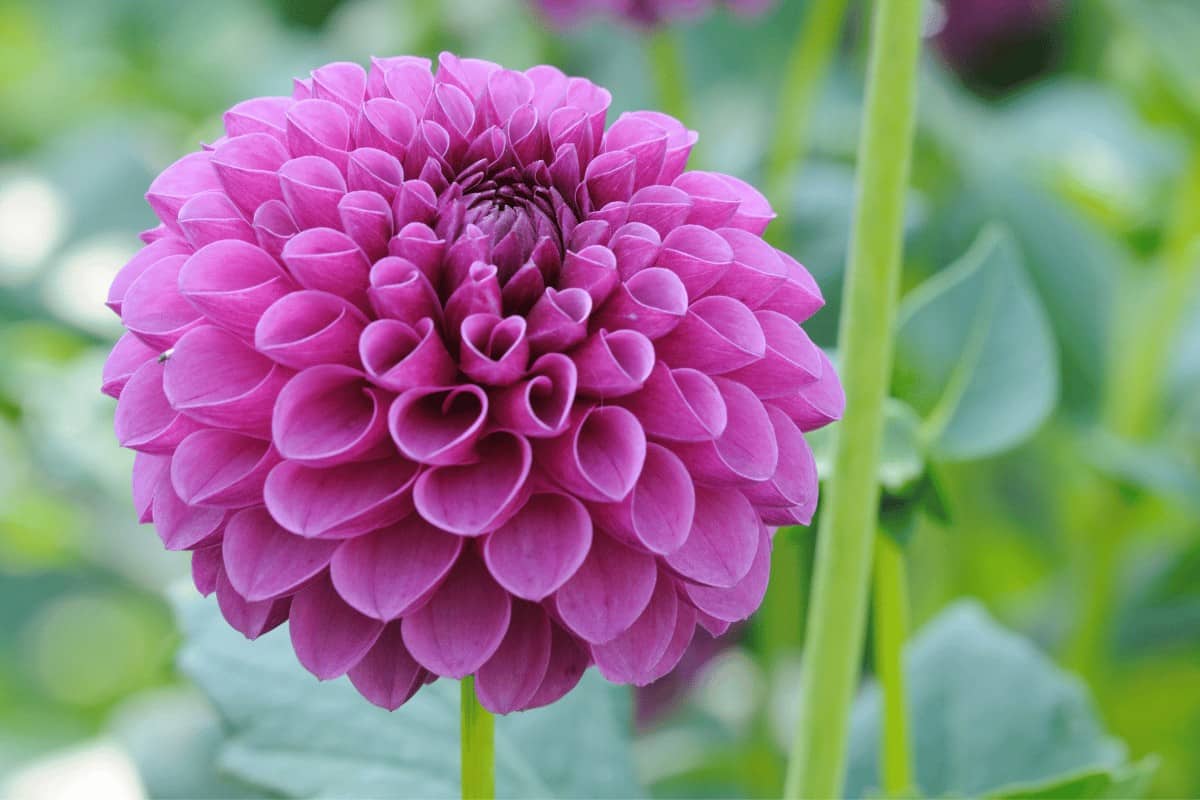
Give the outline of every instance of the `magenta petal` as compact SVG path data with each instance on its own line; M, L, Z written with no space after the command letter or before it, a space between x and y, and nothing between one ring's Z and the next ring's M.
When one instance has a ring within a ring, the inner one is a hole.
M426 672L409 652L402 639L401 623L397 621L386 626L370 650L348 673L353 686L371 703L389 710L397 709L413 696L424 683Z
M311 99L301 101L291 106L287 113L286 135L288 147L292 154L300 156L318 156L329 160L337 165L340 170L345 170L347 161L346 151L350 146L350 119L343 107L327 100Z
M412 512L412 487L417 474L417 465L404 459L395 458L387 460L351 463L328 468L313 468L290 462L278 464L268 476L264 489L264 501L271 514L283 527L302 536L340 538L358 535L399 521Z
M323 577L308 584L293 596L289 618L290 636L297 658L303 666L322 681L341 676L358 664L378 639L384 628L383 623L360 614L343 601L327 578Z
M347 170L347 188L351 191L363 190L377 192L390 202L393 201L400 186L403 182L403 168L396 156L383 150L370 147L360 147L350 152Z
M315 228L336 228L340 226L339 204L347 193L347 186L341 170L333 163L325 158L309 155L287 161L279 170L280 185L284 201L300 229Z
M785 265L787 275L783 283L764 301L757 308L779 312L797 322L804 322L825 304L819 288L809 272L794 259L785 253L778 253Z
M122 302L132 284L148 269L157 262L169 256L190 254L193 250L188 243L176 236L168 236L151 243L140 249L118 272L111 283L106 303L109 308L119 315L122 314Z
M407 151L417 131L418 120L412 109L405 105L389 98L375 98L366 102L359 112L356 130L357 143L381 150L401 158Z
M814 430L841 418L845 408L845 394L832 364L822 350L818 352L821 363L820 375L817 380L801 387L797 394L772 399L771 403L779 407L793 419L802 431Z
M657 265L667 269L679 275L691 298L699 297L719 280L730 267L734 257L732 248L721 236L708 228L689 224L674 229L664 238Z
M664 129L650 120L634 114L622 114L609 128L605 133L602 142L602 150L609 152L623 151L633 156L636 163L634 186L640 188L655 182L662 169L667 149L668 137Z
M617 257L619 276L626 282L634 275L643 270L653 267L658 259L662 243L661 236L652 228L640 222L629 222L619 228L612 236L609 246Z
M274 258L279 258L288 241L299 232L299 228L286 205L281 200L270 200L260 206L254 214L252 225L256 241L262 249Z
M687 222L714 230L729 225L732 221L741 203L738 191L726 180L724 175L717 173L693 170L684 173L675 179L672 185L688 194L692 200L692 209Z
M313 91L315 98L336 102L348 111L357 109L365 99L367 84L367 74L361 65L351 62L334 62L312 71Z
M773 426L780 453L779 463L775 473L769 481L747 487L744 491L748 499L757 506L782 507L790 508L800 524L809 524L818 500L818 477L813 454L805 438L792 420L780 409L767 405L767 412Z
M781 314L771 311L759 311L754 313L763 330L766 342L766 351L763 358L730 373L729 377L744 384L763 399L794 395L799 388L818 379L823 370L822 353L798 324Z
M194 586L201 595L207 597L216 591L218 577L223 569L222 562L222 546L220 542L192 550L191 561L191 573Z
M199 422L264 437L269 436L273 403L291 374L248 346L232 333L214 326L201 326L189 332L179 341L165 366L163 388L173 407Z
M457 560L462 549L462 538L437 529L416 516L411 516L394 525L346 540L338 547L331 564L331 578L339 594L353 607L367 616L384 621L398 619L419 607L441 583Z
M710 294L731 296L754 309L778 289L786 278L787 268L780 252L758 236L736 228L723 228L717 232L731 245L733 253L732 265L716 284L708 290Z
M561 291L551 287L534 304L527 317L527 337L533 353L559 352L567 349L585 338L587 331L587 321L593 306L591 297L584 289L578 288L565 289Z
M754 509L742 493L736 490L711 488L697 486L694 523L683 546L665 558L666 563L678 573L696 582L719 587L730 587L738 583L749 571L755 555L760 522Z
M179 292L179 274L187 259L186 255L174 255L160 259L151 265L130 285L121 302L122 323L149 346L163 351L170 348L190 329L200 324L202 320L201 313Z
M479 558L469 553L463 555L427 604L404 620L402 630L404 642L416 660L436 675L459 679L478 670L498 649L509 626L511 614L511 602L508 594L494 582Z
M185 438L199 427L196 422L176 411L170 404L163 387L163 365L155 359L143 364L128 380L117 403L114 424L117 439L121 446L147 453L171 453Z
M369 281L370 262L356 243L342 232L328 228L310 228L289 239L280 256L297 281L306 288L326 291L346 298L356 305L365 308L367 304L367 289Z
M412 326L395 319L379 319L367 326L359 340L359 354L368 376L373 383L395 392L430 386L444 386L453 383L457 375L457 369L432 321L425 317Z
M674 444L674 449L687 466L692 475L703 482L724 486L738 486L770 479L775 473L779 459L779 449L771 422L761 401L745 385L723 378L716 378L716 383L728 412L728 424L720 436L710 441Z
M387 420L386 399L379 390L369 387L361 373L351 368L337 365L322 365L307 369L295 376L279 394L275 407L272 426L273 440L279 453L286 459L314 466L328 466L353 460L373 452L387 437Z
M367 324L367 319L361 311L346 300L333 294L312 290L304 290L290 293L273 303L262 315L254 332L255 348L279 363L298 370L323 364L337 364L356 367L359 363L358 347L360 336Z
M667 334L677 326L687 313L688 305L687 293L679 277L668 270L657 268L648 268L636 273L617 289L598 315L595 324L611 329L630 328L635 329L650 339L657 339Z
M766 591L770 570L771 541L765 527L760 524L757 535L756 551L749 571L737 584L729 588L721 588L684 582L684 588L688 596L700 611L723 622L736 622L747 618L759 607Z
M674 630L661 658L644 677L648 683L660 679L672 671L680 662L693 639L697 622L697 613L690 603L679 601L677 605L677 611ZM659 581L669 580L660 575Z
M677 188L661 185L650 185L637 191L630 200L629 209L629 221L642 223L655 230L660 236L664 236L676 228L684 225L691 211L692 202L687 193Z
M178 215L179 226L190 244L197 249L217 241L228 240L254 241L254 230L224 192L218 190L199 193L187 200L180 209Z
M593 208L601 208L609 202L628 200L633 193L636 179L637 160L633 154L620 150L600 154L589 162L583 179Z
M476 536L498 528L522 503L528 491L527 481L532 461L529 443L523 437L505 432L495 432L479 440L476 446L479 460L469 465L436 467L421 475L414 489L414 501L418 513L432 524L444 530L466 536Z
M284 136L287 109L294 101L289 97L274 96L254 98L240 102L231 107L223 116L224 128L229 137L236 137L251 133L266 133L274 136L282 141Z
M671 369L660 361L655 365L642 390L621 400L622 404L635 413L649 436L670 441L705 442L720 436L728 425L728 412L720 391L713 379L701 372L690 369Z
M394 319L415 326L418 321L427 318L438 319L441 315L440 301L428 277L416 263L405 258L390 256L376 262L370 272L370 287L368 294L372 307L380 317Z
M268 307L296 287L273 258L255 245L240 240L222 240L201 248L183 264L178 277L180 293L208 319L246 338L252 338L259 318Z
M670 554L683 545L693 524L695 509L695 491L691 476L681 461L672 452L652 442L647 447L646 460L640 476L631 493L618 504L592 505L591 509L598 525L631 543L635 543L654 553L662 555Z
M498 583L514 595L532 601L540 601L552 594L576 572L586 557L592 541L592 523L586 511L578 501L568 495L558 494L534 494L517 514L487 537L484 543L483 556L491 573Z
M226 193L247 218L252 218L259 207L268 201L282 199L278 170L291 156L278 139L267 133L250 133L229 138L217 147L212 154L212 164Z
M224 570L230 582L240 595L251 602L271 599L290 594L327 567L338 542L303 538L280 527L262 507L237 512L227 523L222 543Z
M540 464L551 478L580 498L597 502L618 502L630 493L642 469L646 451L645 434L637 418L626 409L616 406L601 406L578 412L569 431L554 439L538 441Z
M551 623L543 609L536 605L518 601L513 603L511 618L506 634L498 649L476 673L475 688L481 704L492 713L505 714L524 708L531 700L543 682L550 660L552 645Z
M185 502L194 505L206 505L227 508L240 508L259 503L267 473L280 459L269 442L230 431L218 429L204 429L191 434L176 449L171 466L171 479L176 491Z
M550 656L545 676L540 686L525 706L526 710L551 704L564 696L576 686L591 662L590 652L581 645L575 637L557 624L551 623L551 647Z
M291 599L285 598L255 602L248 601L236 592L222 568L217 577L215 589L219 609L227 622L236 630L249 639L255 639L278 626L288 618Z
M655 679L655 668L666 653L675 633L679 602L675 587L670 580L656 580L654 591L646 608L627 630L608 642L591 646L592 654L599 671L609 682L643 686Z
M132 471L132 499L139 523L147 523L152 521L152 511L154 496L160 484L170 482L171 455L153 455L137 451L134 456Z
M681 322L671 333L656 342L659 356L673 366L697 369L711 375L723 374L754 363L765 355L766 343L763 331L755 315L743 304L731 298L722 296L709 296L694 302Z
M740 228L758 236L764 232L767 226L776 216L766 198L755 188L739 178L726 174L719 174L720 179L732 188L739 200L739 207L728 224L732 227Z
M404 455L420 463L435 465L448 465L470 463L476 459L475 444L481 435L488 415L488 397L480 387L469 384L464 384L453 388L417 388L408 390L393 402L388 414L388 425L393 440Z
M355 191L344 196L339 202L337 208L342 228L363 250L372 262L385 256L393 230L393 216L390 202L383 195L370 191Z
M649 339L637 331L625 329L610 332L602 328L571 353L571 357L577 368L579 393L604 398L627 395L640 389L650 374L655 362L654 346Z
M219 189L220 185L212 165L210 152L198 151L189 154L167 167L151 184L145 198L160 220L173 230L179 231L177 219L181 207L192 196L202 192Z
M444 307L445 329L449 332L458 333L465 318L476 313L500 314L502 310L500 287L496 267L476 261L470 268L466 279L455 289L447 300Z
M554 595L556 608L564 624L580 637L592 644L601 644L612 640L628 629L647 607L654 590L657 568L653 557L636 551L605 535L596 535L587 557L579 569Z
M159 481L154 494L152 512L156 532L167 550L190 550L202 544L209 544L219 534L227 513L223 509L188 505L178 496L169 480Z
M530 345L526 335L526 320L518 316L500 317L490 314L472 314L462 321L459 367L469 378L483 384L497 386L509 385L523 376L528 365L530 354Z
M607 248L598 244L588 246L577 252L569 250L564 259L558 282L559 289L579 288L587 292L592 299L594 306L599 306L611 293L618 283L620 278L617 268L616 256Z
M569 416L576 395L577 375L573 361L559 353L548 353L533 363L528 380L502 389L493 394L490 405L492 419L498 427L530 437L542 438L555 436L563 432L569 423Z

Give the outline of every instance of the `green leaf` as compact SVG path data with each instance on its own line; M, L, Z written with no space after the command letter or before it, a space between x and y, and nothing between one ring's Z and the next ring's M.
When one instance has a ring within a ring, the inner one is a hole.
M1118 25L1133 31L1142 39L1146 54L1156 61L1159 69L1178 101L1186 106L1194 118L1200 118L1200 54L1195 45L1200 38L1200 7L1192 0L1109 0L1109 5L1117 18Z
M1112 769L1094 769L1042 783L1011 787L989 796L989 800L1129 800L1145 797L1160 761L1155 757L1149 757L1135 763Z
M948 461L976 459L1004 451L1031 435L1053 410L1058 394L1058 357L1045 313L1022 268L1019 252L1009 235L996 228L988 228L960 260L913 291L902 303L899 316L894 382L895 394L912 405L924 418L922 434L933 457Z
M904 657L917 783L925 796L977 796L1015 785L1049 781L1091 769L1114 769L1123 763L1124 747L1103 731L1086 690L1077 679L1061 670L1026 640L1000 627L973 601L963 601L948 608L909 642ZM877 685L864 689L853 710L847 788L848 797L862 797L879 784L877 768L880 730L881 696Z
M368 797L459 797L459 718L457 681L441 680L424 688L400 710L390 713L368 704L345 679L320 684L297 663L284 627L250 643L226 625L212 601L191 597L190 591L179 593L175 602L187 640L179 656L180 668L202 688L227 723L228 735L219 749L218 767L236 778L288 797L323 798ZM499 718L496 727L497 792L499 797L641 797L632 771L630 693L612 686L590 671L577 689L561 701L546 708Z

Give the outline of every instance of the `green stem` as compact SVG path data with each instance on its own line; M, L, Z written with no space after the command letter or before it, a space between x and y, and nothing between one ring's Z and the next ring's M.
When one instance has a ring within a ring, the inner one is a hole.
M883 424L883 406L891 373L892 338L901 264L903 202L909 177L914 121L917 63L920 46L921 0L879 0L875 6L868 74L865 115L859 147L857 197L840 328L842 375L847 401L834 455L833 472L818 540L801 687L801 706L785 788L787 798L840 796L843 781L849 708L859 676L873 540L880 494L877 472Z
M777 213L786 221L790 216L796 173L806 151L810 130L810 117L819 91L823 84L833 58L848 4L847 0L810 0L795 43L789 55L778 101L776 122L768 159L768 194ZM770 229L776 238L786 235L787 225L776 225ZM776 246L783 246L782 241L775 241Z
M461 767L463 800L491 800L495 797L494 778L494 717L480 705L475 694L473 676L468 676L461 681Z
M877 538L874 573L874 653L876 677L882 689L883 701L883 734L880 763L883 790L888 797L906 796L913 787L912 765L910 752L902 653L909 627L909 605L905 557L901 546L884 533Z
M664 27L646 36L646 50L657 95L658 106L664 112L673 116L685 124L692 124L687 97L686 64L678 40L669 28Z
M786 655L799 652L803 641L805 596L809 557L808 530L793 526L779 529L774 537L768 588L761 607L752 619L753 633L758 647L769 665L774 666Z

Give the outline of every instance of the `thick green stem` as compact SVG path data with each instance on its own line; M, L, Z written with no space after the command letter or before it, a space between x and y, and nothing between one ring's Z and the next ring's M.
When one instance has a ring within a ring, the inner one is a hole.
M494 778L494 717L480 705L475 694L473 677L469 676L461 680L461 768L463 800L491 800L495 797Z
M909 608L906 565L903 549L885 533L877 538L874 573L873 604L875 672L883 694L883 718L880 767L884 792L889 797L907 796L913 788L912 764L909 744L908 721L902 654L909 627Z
M801 707L784 791L789 798L832 798L840 795L843 782L849 709L859 676L873 542L880 493L877 475L885 399L891 370L892 338L901 264L903 204L910 171L921 20L921 0L879 0L875 6L863 128L859 146L857 200L840 327L840 352L847 403L834 455L833 472L818 541L801 687Z
M797 38L788 58L777 106L775 126L768 159L768 191L773 207L783 220L790 218L797 169L806 153L812 110L834 56L847 5L847 0L810 0ZM777 239L787 234L787 225L775 225L769 230ZM783 246L782 242L776 240L776 246Z
M687 124L693 124L687 99L686 66L679 43L673 32L665 26L646 37L646 50L657 95L659 109Z

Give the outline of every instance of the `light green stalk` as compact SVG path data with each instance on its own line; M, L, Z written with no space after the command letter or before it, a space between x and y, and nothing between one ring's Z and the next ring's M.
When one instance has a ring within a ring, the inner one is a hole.
M495 797L494 778L494 717L480 705L475 693L473 676L468 676L461 681L461 758L462 800L491 800Z
M907 796L913 789L912 765L909 741L907 707L902 655L909 628L907 573L904 553L901 546L886 534L880 534L877 540L874 572L873 603L875 672L883 695L883 717L880 768L884 793L890 797Z
M664 27L646 36L646 50L657 95L658 109L680 120L686 125L694 125L695 121L691 119L687 94L687 73L685 61L678 39L670 28Z

